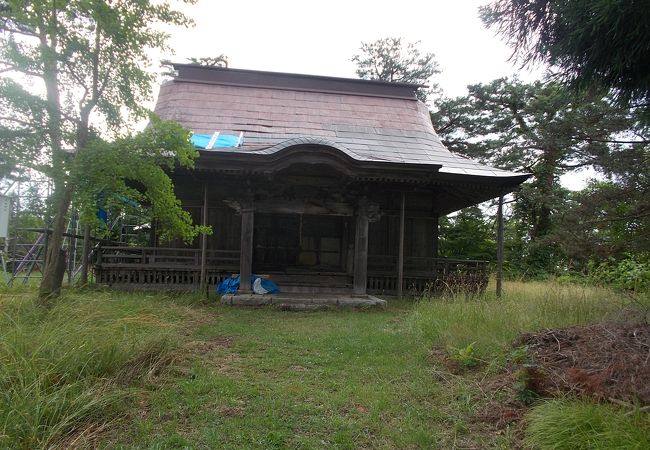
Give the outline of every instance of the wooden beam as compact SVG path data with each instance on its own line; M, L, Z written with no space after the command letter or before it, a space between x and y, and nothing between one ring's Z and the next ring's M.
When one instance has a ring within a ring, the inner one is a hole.
M204 293L208 296L207 287L207 235L204 231L201 236L201 255L200 278L200 292ZM202 224L205 228L208 224L208 191L207 184L204 184L203 189Z
M253 246L254 224L254 211L252 203L242 207L241 214L241 234L240 257L240 284L239 293L251 293L251 287L252 268Z
M496 296L501 298L502 294L503 263L504 261L504 230L503 207L504 196L499 196L497 216L497 256L496 279Z
M403 295L403 283L404 261L404 245L405 223L405 193L402 191L401 196L400 222L399 231L399 239L398 262L397 294L398 298L401 299Z
M366 204L361 204L358 209L356 220L355 245L354 254L354 268L353 291L355 295L362 295L366 294L367 280L368 245L368 224L369 224L367 208Z
M354 211L353 207L343 202L324 201L321 199L315 199L311 201L289 200L283 199L269 199L256 202L255 207L256 212L260 213L283 214L325 215L344 216L352 216Z

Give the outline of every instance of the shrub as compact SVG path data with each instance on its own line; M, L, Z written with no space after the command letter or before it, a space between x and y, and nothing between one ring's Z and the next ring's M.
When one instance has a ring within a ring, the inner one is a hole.
M453 359L462 365L468 368L474 367L480 363L480 360L476 359L475 354L474 345L477 343L473 342L466 346L461 348L450 347L448 350L450 353L452 359Z
M596 284L603 285L608 285L617 288L632 290L642 292L650 290L650 259L635 255L627 255L625 259L618 261L612 260L603 262L596 266L592 266L590 270L590 277Z

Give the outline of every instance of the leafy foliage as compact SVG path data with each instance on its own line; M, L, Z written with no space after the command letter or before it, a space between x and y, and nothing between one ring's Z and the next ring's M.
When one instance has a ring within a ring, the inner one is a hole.
M81 218L87 223L97 222L96 213L98 206L120 210L130 203L135 202L145 207L149 217L162 229L161 239L170 240L177 237L189 242L201 231L209 231L199 226L193 226L190 214L182 209L179 200L175 197L173 185L167 173L175 168L176 164L183 167L193 167L193 160L198 154L189 140L190 132L175 122L165 121L153 117L150 126L139 134L123 137L109 143L98 139L93 139L76 159L72 172L76 177L73 181L76 194L75 201L81 212ZM128 198L128 202L119 200Z
M527 275L536 275L555 271L564 256L557 239L558 217L566 210L565 205L569 192L560 186L559 176L584 167L604 166L624 149L635 148L635 144L612 143L615 137L627 132L635 125L634 119L626 110L613 106L607 97L595 93L588 95L576 95L554 82L548 83L536 82L528 84L515 79L502 78L489 83L469 86L469 96L452 99L444 99L437 102L437 110L432 113L432 120L444 143L452 150L499 167L532 173L533 178L518 191L511 219L518 222L507 229L506 239L518 246L517 262Z
M138 0L119 0L110 2L83 0L47 0L36 2L21 0L4 0L0 12L0 73L7 74L0 81L0 97L5 114L0 117L0 140L10 157L0 161L0 166L20 166L38 171L54 179L55 215L46 266L41 286L41 298L45 299L58 294L61 284L54 269L58 264L66 218L75 190L74 184L82 175L74 171L80 167L88 168L76 159L90 160L83 154L98 145L100 135L113 138L123 133L132 117L145 118L147 113L143 105L150 95L155 76L149 69L149 49L166 49L167 34L160 29L159 24L190 25L192 20L171 7L167 1ZM169 183L160 172L154 171L146 185L152 189L150 197L162 194L161 205L168 201ZM123 166L104 165L107 176L122 177L130 175L124 166L131 162L127 157L119 161ZM182 228L169 231L187 236L186 220L182 216L165 224ZM182 164L189 153L179 154ZM179 208L171 208L171 212L179 212Z
M429 89L421 88L416 93L421 101L426 102L429 95L438 89L437 84L430 84L431 76L441 73L433 53L421 54L418 48L419 42L403 44L402 38L388 37L372 42L361 43L361 53L353 56L351 60L357 64L356 74L362 79L377 80L425 85L429 85Z
M189 63L195 64L213 67L219 67L228 68L228 58L225 54L221 54L216 57L189 58Z
M495 233L490 223L486 220L480 207L474 206L464 209L454 217L441 219L440 226L439 251L440 256L452 258L464 258L478 260L494 260L496 253L496 244L494 238Z
M616 96L623 105L635 100L647 109L650 96L650 48L647 44L650 40L650 0L566 0L562 1L544 0L496 0L492 4L481 8L481 17L486 25L495 28L514 50L514 55L526 63L539 61L551 65L553 69L557 69L562 80L578 88L599 86L613 89Z
M602 262L594 267L590 271L590 278L597 284L613 286L619 288L636 291L646 291L650 290L650 258L639 255L633 255L629 254L623 259L618 261L613 259Z
M459 363L463 366L469 368L473 367L479 364L481 360L477 360L475 356L475 348L476 342L472 342L465 346L460 348L450 347L448 350L452 359L453 359Z
M574 269L584 271L590 262L595 264L612 259L620 260L625 259L627 254L649 255L650 247L647 238L650 232L650 203L648 205L647 186L638 186L627 179L617 177L607 181L593 181L582 191L571 194L567 204L559 219L555 239L564 249L568 257L572 260Z

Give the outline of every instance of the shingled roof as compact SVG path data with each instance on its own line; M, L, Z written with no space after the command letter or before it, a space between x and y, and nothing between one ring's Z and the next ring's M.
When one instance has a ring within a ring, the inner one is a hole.
M244 133L243 146L211 151L256 154L270 154L299 143L321 143L337 149L360 162L406 164L415 164L438 169L442 173L495 178L510 178L514 186L525 179L526 175L500 170L452 153L444 146L432 126L427 107L415 97L416 85L398 83L244 70L176 64L177 76L161 86L155 112L162 118L176 120L195 133L210 134L216 131L223 132Z

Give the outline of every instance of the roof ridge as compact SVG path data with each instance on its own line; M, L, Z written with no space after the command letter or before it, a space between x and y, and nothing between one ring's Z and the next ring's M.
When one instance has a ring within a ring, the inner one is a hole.
M414 101L418 101L416 94L417 89L424 86L409 83L389 82L377 80L369 80L277 72L259 71L244 69L225 68L192 64L182 64L172 63L173 68L178 72L173 81L247 87L328 93L406 99Z
M406 87L421 88L429 87L428 85L415 83L401 82L395 82L382 80L345 77L322 75L288 72L273 71L246 69L214 66L208 66L199 64L185 63L171 63L174 69L181 68L195 68L205 70L221 72L231 72L266 75L272 75L329 80L338 80L347 82L360 83Z

